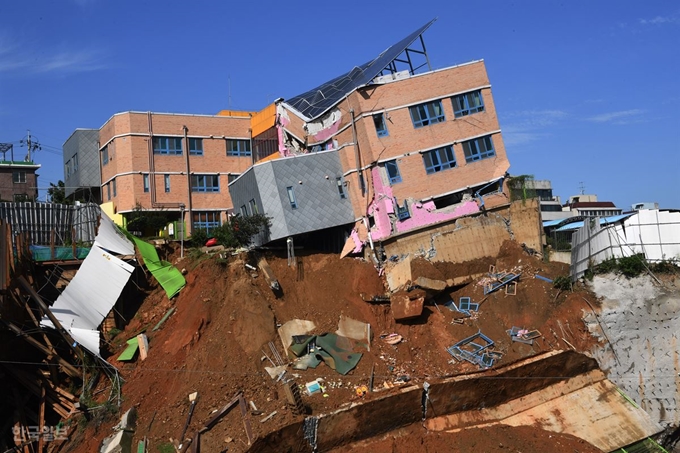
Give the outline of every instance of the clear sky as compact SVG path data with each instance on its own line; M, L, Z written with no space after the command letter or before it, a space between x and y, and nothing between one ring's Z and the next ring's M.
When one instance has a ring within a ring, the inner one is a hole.
M478 59L485 59L512 172L552 180L555 194L565 199L580 192L580 187L627 210L633 202L655 201L667 209L680 207L680 2L651 0L583 1L561 0L463 2L450 0L371 2L286 1L25 0L1 2L0 14L0 143L15 142L15 159L27 153L18 143L29 129L44 147L34 158L41 165L40 187L64 178L61 146L76 128L99 128L115 113L127 110L211 114L227 108L257 111L279 97L290 98L366 62L431 19L439 18L423 36L434 69Z

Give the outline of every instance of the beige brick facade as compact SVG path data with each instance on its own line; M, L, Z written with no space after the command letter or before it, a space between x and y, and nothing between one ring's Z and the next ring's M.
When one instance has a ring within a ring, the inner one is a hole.
M229 178L241 173L252 165L251 155L227 156L227 140L240 140L250 143L250 116L213 116L131 112L123 112L115 115L100 128L100 158L102 177L102 198L104 202L112 201L118 214L130 212L139 203L144 209L163 209L169 211L179 211L179 203L195 211L208 211L219 212L221 220L225 219L226 211L233 208L228 189ZM189 175L202 175L217 176L219 190L206 192L190 191L191 179ZM154 138L159 139L167 138L174 144L177 138L181 144L181 154L163 154L153 151ZM202 144L202 155L187 154L190 142ZM166 177L170 189L166 192Z

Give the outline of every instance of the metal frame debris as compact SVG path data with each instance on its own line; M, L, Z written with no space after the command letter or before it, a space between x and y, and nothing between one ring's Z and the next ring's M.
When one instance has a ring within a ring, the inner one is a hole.
M480 332L464 339L446 349L454 358L460 361L464 360L483 368L489 368L493 366L495 362L495 358L488 350L495 345L494 341ZM482 340L483 344L476 343L475 340Z

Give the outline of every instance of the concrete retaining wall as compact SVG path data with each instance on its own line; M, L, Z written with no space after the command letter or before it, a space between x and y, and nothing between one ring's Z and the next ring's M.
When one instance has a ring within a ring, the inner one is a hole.
M573 351L554 351L535 356L505 367L489 371L451 378L431 385L428 395L427 419L470 409L494 406L508 401L597 368L597 361ZM424 393L422 386L412 386L403 389L399 392L363 403L356 404L319 417L316 435L318 451L322 452L363 439L373 437L422 420ZM252 452L312 452L309 443L304 439L303 422L299 421L257 440L248 451Z

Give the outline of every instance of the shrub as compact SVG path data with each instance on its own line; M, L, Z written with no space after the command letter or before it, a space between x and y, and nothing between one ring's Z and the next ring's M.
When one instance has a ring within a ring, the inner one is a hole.
M572 286L571 277L568 275L564 276L559 276L554 279L553 284L554 288L565 291L570 290L571 290Z
M635 277L639 275L644 272L645 268L645 260L644 255L635 255L627 257L623 257L618 260L618 268L621 273L628 278Z

